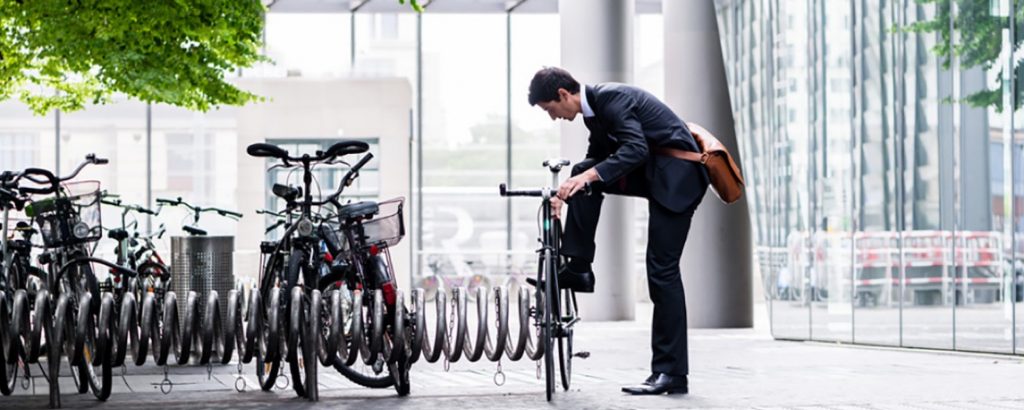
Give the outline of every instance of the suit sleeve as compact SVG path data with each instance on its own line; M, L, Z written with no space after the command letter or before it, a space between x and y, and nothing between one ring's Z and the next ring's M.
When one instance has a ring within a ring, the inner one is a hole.
M649 153L648 145L635 109L635 99L625 93L617 93L610 97L610 101L605 104L600 115L607 119L609 125L608 136L618 144L618 149L594 167L602 181L613 181L627 174L647 161Z

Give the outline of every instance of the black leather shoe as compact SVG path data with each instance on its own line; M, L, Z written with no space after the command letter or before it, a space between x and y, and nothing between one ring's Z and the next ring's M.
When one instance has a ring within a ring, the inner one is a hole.
M655 372L650 375L643 383L645 385L651 385L657 380L660 373Z
M594 288L595 280L593 272L589 271L580 273L572 271L567 267L563 267L558 276L559 288L565 289L568 288L579 293L594 293ZM535 278L526 278L528 284L537 287L537 282Z
M649 384L646 382L639 386L622 387L622 392L633 395L649 395L672 394L688 394L688 381L686 376L676 376L665 374L658 374L656 379Z

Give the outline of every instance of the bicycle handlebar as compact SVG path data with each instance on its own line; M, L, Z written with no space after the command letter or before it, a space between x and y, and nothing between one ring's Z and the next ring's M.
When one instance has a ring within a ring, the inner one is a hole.
M197 218L200 213L209 212L214 212L222 216L238 219L242 218L243 214L237 212L214 207L202 207L190 204L186 202L180 197L174 199L157 198L156 203L160 205L175 206L182 206L188 208Z
M374 156L372 153L368 153L360 159L360 161L353 165L342 179L336 192L335 192L322 201L312 203L312 205L322 205L334 202L341 194L348 185L349 187L358 175L359 170L369 162Z
M48 194L58 192L60 183L66 181L73 179L89 164L100 165L108 164L110 160L103 158L97 158L95 154L88 154L83 162L76 167L73 172L66 176L58 177L48 170L37 168L28 168L12 178L8 181L5 181L5 185L12 186L19 182L21 178L25 178L34 183L42 185L50 184L50 187L18 187L19 192L30 194ZM45 180L33 178L33 176L39 176L44 178ZM7 174L6 177L11 177Z
M157 216L159 212L138 205L124 204L121 200L117 199L101 199L101 203L107 205L116 207L148 215ZM112 195L108 195L106 198L117 197Z
M318 162L345 155L362 153L369 150L369 146L366 142L351 140L342 140L332 145L325 151L317 151L315 155L311 155L305 154L298 157L293 157L289 155L288 151L275 145L264 143L255 143L248 146L246 150L247 154L254 157L266 157L279 159L286 163L293 162Z
M541 197L545 196L545 189L521 190L510 190L504 182L499 185L499 190L500 196L507 197ZM587 183L584 188L578 191L574 196L579 194L590 195L592 192L591 184ZM558 190L556 189L548 189L547 196L552 198L557 196Z
M215 212L222 216L238 218L242 218L243 214L233 211L226 210L218 208L204 208L203 211L208 211Z

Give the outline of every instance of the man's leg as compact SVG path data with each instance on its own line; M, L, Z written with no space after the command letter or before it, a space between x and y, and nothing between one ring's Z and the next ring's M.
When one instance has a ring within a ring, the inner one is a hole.
M649 293L654 305L652 328L652 372L683 376L688 374L687 323L684 291L679 264L681 256L690 227L695 207L682 213L675 213L658 204L655 200L649 200L649 219L647 257L647 270Z
M578 194L567 201L568 212L564 224L564 231L561 249L561 255L571 257L575 262L589 265L594 260L595 248L594 240L605 193L639 197L649 197L643 166L637 170L620 179L609 184L598 182L592 184L590 195ZM572 171L573 176L580 174L596 164L595 160L587 159L573 166Z

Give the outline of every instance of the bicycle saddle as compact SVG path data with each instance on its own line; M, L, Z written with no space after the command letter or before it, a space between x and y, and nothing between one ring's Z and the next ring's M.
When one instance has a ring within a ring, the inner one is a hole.
M207 235L207 231L197 228L189 226L183 226L182 229L186 232L190 234L190 235L203 236Z
M341 207L338 212L339 217L343 220L350 220L366 218L373 216L380 210L377 202L369 201L362 201L354 203L348 204Z
M115 229L111 229L108 233L108 238L118 241L129 238L128 232L123 229L117 228Z

